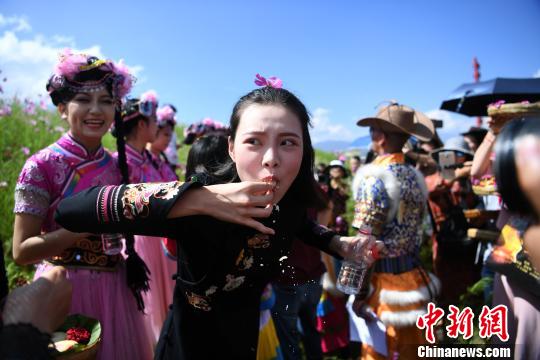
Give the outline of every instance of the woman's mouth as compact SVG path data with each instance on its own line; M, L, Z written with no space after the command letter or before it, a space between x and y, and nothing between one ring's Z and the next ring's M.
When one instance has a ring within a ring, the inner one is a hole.
M102 127L105 123L105 121L96 119L88 119L90 120L85 120L84 119L83 124L91 128L95 128L97 129Z
M278 189L279 187L279 179L273 175L269 176L268 176L262 179L262 181L267 183L273 185L273 189L269 191L274 191Z

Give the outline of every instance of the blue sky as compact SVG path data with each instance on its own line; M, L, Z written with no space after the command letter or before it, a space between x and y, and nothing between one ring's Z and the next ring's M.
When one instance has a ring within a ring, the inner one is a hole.
M351 140L368 132L355 126L357 118L374 114L379 103L393 98L446 121L442 136L446 138L468 128L475 120L436 110L446 96L461 83L472 81L472 58L478 56L483 80L499 77L525 77L540 76L540 0L478 0L430 1L426 0L334 1L301 0L295 1L133 1L3 0L0 9L0 68L10 81L4 85L6 92L22 95L42 93L47 75L52 69L58 50L67 46L91 51L116 60L122 58L136 70L138 81L133 96L152 88L158 92L161 102L173 103L178 109L181 122L190 123L209 116L226 123L236 100L254 87L253 81L255 73L282 78L285 86L301 98L313 114L315 125L312 134L315 142L326 140Z

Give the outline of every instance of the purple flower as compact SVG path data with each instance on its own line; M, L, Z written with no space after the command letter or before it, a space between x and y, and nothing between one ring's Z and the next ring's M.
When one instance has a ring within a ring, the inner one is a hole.
M30 115L34 115L36 112L36 106L34 102L28 99L25 99L25 106L23 111L27 114Z
M25 155L29 155L30 153L30 149L27 147L22 147L21 150Z
M0 117L4 116L8 116L11 115L12 110L10 105L6 104L0 110Z
M45 99L41 99L40 102L40 108L44 110L47 110L48 106L47 108L47 103Z
M37 125L37 121L33 119L32 120L31 118L30 123L32 126L36 126Z
M57 126L53 129L58 132L62 133L66 130L64 128L60 126Z

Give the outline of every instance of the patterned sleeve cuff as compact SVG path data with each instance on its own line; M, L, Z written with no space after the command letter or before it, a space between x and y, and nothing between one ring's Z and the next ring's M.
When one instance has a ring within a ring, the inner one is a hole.
M50 194L45 190L36 186L28 184L19 184L16 185L15 192L15 200L14 213L21 214L29 214L44 218L47 214L50 203Z
M185 183L178 182L160 183L148 183L98 187L84 190L77 194L61 201L56 211L55 220L62 226L68 230L76 232L109 233L125 233L154 236L170 236L166 225L167 215L174 204L183 193L192 187L199 187L204 184L196 179Z
M183 193L193 187L201 187L203 184L198 178L194 177L188 182L183 183L177 181L165 183L151 183L131 184L120 186L107 186L100 189L97 197L96 206L96 213L99 222L103 223L142 220L164 220L174 204Z

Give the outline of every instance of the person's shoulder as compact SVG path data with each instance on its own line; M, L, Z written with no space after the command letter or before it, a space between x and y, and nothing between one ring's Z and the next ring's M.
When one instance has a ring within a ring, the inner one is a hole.
M373 164L368 164L359 169L356 173L352 184L353 194L355 194L360 189L369 187L374 188L379 188L384 187L385 184L392 181L395 181L395 177L391 170L386 167L380 166Z

